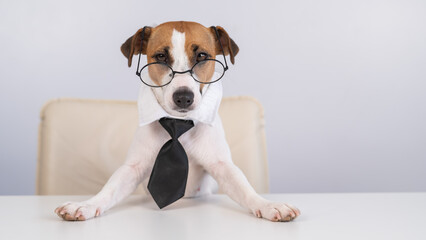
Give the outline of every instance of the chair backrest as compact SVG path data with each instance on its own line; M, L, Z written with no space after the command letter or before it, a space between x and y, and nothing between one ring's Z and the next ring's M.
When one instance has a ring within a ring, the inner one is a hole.
M137 107L136 102L108 100L59 99L47 102L41 112L41 120L39 130L39 141L36 194L43 195L89 195L96 194L103 186L111 175L124 161L138 124ZM223 99L219 110L234 163L242 170L256 191L260 193L267 193L269 189L264 127L263 108L253 97L229 97ZM135 193L145 194L141 187Z

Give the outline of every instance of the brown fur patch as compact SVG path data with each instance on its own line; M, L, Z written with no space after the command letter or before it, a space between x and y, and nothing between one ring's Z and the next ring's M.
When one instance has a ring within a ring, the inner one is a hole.
M133 56L139 54L142 50L142 54L146 54L147 43L151 33L152 28L150 27L146 27L145 29L142 47L140 50L141 46L141 42L142 36L141 36L143 29L143 28L139 29L135 34L127 39L122 45L120 49L123 54L128 60L128 66L131 67L132 60Z
M216 54L218 55L222 55L220 44L221 42L223 49L225 55L230 55L230 59L232 64L236 63L235 62L235 57L238 53L239 52L239 48L237 44L231 39L225 29L220 26L216 26L220 40L220 42L216 40ZM215 37L216 39L216 32L212 26L210 30Z

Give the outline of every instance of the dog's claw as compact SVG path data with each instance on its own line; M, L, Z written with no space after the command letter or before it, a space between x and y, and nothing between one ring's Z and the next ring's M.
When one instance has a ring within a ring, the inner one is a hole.
M257 210L255 214L256 214L256 217L261 218L262 216L260 210Z
M281 216L280 216L279 212L275 214L274 220L280 221L281 220Z
M100 209L98 209L100 208L96 209L95 217L98 217L100 214Z

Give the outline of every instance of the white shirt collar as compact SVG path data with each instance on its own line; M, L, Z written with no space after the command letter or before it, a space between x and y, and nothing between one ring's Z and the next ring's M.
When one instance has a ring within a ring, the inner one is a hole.
M219 108L223 92L222 83L223 82L219 81L214 83L206 85L203 89L201 101L197 109L190 111L187 116L183 118L181 117L172 116L165 111L158 102L153 92L151 87L142 84L139 93L138 102L139 122L139 126L143 126L151 123L158 120L163 117L168 117L182 119L189 119L195 122L201 122L207 124L212 125L218 117L217 118Z

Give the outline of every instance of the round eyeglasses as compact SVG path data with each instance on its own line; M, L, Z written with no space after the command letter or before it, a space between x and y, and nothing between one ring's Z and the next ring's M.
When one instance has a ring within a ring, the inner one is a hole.
M161 62L156 62L150 63L146 65L139 71L140 61L142 52L141 50L139 54L136 74L140 79L143 83L151 87L162 87L170 83L173 79L176 74L181 74L190 73L193 79L198 82L204 84L208 84L216 82L220 80L223 76L228 67L225 55L222 44L220 40L219 34L215 26L211 26L214 30L221 49L222 54L224 59L225 65L219 61L215 59L207 59L200 61L193 65L191 69L181 72L173 70L170 66L165 63ZM144 27L141 34L141 44L140 49L143 49L142 46L146 27Z
M191 69L181 72L175 71L168 65L164 63L160 62L156 62L150 63L144 66L137 74L140 78L143 83L151 87L162 87L168 84L172 81L176 74L184 74L189 73L194 80L200 83L204 84L208 84L213 83L219 81L223 77L225 72L227 69L221 62L215 59L205 59L193 65Z

